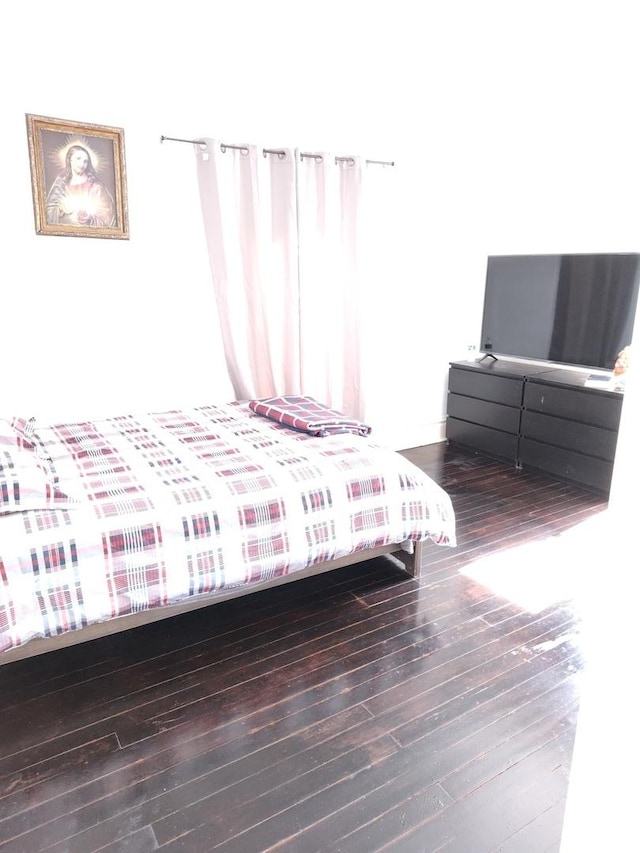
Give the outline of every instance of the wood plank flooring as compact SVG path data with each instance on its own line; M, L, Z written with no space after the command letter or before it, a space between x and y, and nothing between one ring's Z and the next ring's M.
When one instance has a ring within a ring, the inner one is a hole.
M451 493L457 518L458 548L427 547L427 565L420 580L411 579L391 560L375 561L256 594L153 625L0 668L0 852L5 853L62 853L176 851L372 853L379 850L414 853L555 853L559 848L584 665L579 591L581 568L588 556L583 528L607 507L603 498L564 484L440 445L405 452Z

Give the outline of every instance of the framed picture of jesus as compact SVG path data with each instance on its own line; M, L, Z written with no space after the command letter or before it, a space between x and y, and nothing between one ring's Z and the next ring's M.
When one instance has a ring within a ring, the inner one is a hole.
M36 234L45 235L95 237L122 239L129 239L126 176L123 129L104 125L82 123L26 114Z

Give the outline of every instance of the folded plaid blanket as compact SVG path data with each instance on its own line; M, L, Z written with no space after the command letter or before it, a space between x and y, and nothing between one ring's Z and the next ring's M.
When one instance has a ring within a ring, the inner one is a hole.
M249 401L249 408L257 414L297 430L303 431L315 436L325 436L343 433L350 433L365 436L370 435L371 427L358 420L348 418L340 412L323 406L312 397L304 396L282 396Z

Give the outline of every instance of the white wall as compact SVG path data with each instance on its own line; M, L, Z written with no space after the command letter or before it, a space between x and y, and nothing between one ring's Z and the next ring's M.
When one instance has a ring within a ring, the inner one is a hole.
M501 252L639 250L640 241L637 207L640 185L635 129L637 62L635 26L625 4L487 2L362 4L348 0L303 4L292 0L139 4L117 0L101 6L82 6L82 13L38 0L3 11L2 32L13 48L0 52L3 105L0 156L5 165L2 202L3 410L62 415L232 398L220 350L199 211L191 146L160 141L161 134L189 138L203 134L234 141L292 145L394 160L405 203L397 212L406 235L391 296L401 319L385 330L385 367L380 376L377 435L402 448L442 437L448 359L465 356L467 344L477 343L486 255ZM131 239L127 241L35 236L24 113L124 127Z

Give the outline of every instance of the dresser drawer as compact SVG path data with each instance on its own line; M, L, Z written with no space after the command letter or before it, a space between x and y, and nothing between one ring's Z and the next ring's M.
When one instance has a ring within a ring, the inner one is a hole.
M597 457L612 462L614 458L617 441L617 432L591 425L525 410L522 414L521 434L523 438L528 438L554 445L571 450L579 450L581 454Z
M520 409L470 397L449 393L447 404L447 414L453 417L514 434L519 433L520 415Z
M566 449L525 438L521 438L519 448L520 462L526 465L539 470L605 493L609 491L614 463L609 462Z
M618 429L621 414L622 400L618 395L594 392L593 390L583 390L551 385L531 380L525 383L523 403L525 409L539 412L613 430Z
M451 368L449 372L449 392L516 407L520 407L522 399L522 389L523 383L521 379L487 374L468 370Z
M487 454L512 461L516 459L517 453L518 436L452 417L448 417L446 424L446 437L450 441Z

